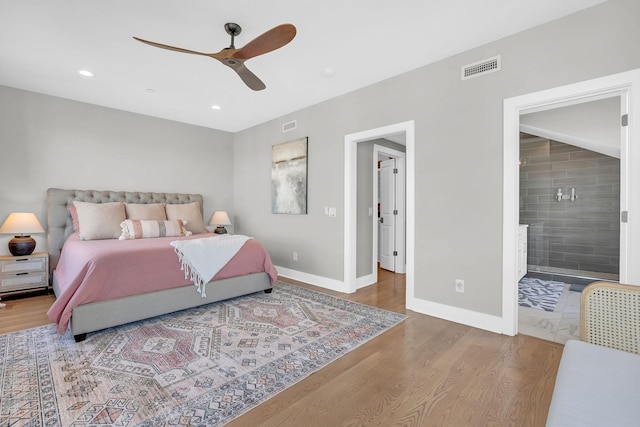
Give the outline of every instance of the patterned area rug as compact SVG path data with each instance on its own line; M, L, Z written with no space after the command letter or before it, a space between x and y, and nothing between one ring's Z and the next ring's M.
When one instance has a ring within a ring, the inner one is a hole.
M533 308L553 312L560 297L561 296L565 285L563 282L549 281L536 278L531 278L523 277L518 284L518 298L520 306Z
M71 335L59 336L51 325L0 336L0 426L93 426L102 425L125 426L219 426L242 414L402 321L405 316L283 283L278 281L271 294L259 293L126 325L91 334L85 342L75 343Z

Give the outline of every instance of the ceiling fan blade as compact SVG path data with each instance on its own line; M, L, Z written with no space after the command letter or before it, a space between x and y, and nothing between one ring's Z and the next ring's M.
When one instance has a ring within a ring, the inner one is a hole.
M257 37L238 50L233 55L233 57L239 59L244 60L273 51L289 43L296 36L296 28L291 24L282 24L271 29Z
M246 85L251 89L255 91L259 91L265 89L266 85L252 72L242 63L240 61L240 65L234 68L234 69Z
M133 37L134 39L146 44L156 47L179 52L199 55L208 56L216 55L212 54L195 51L190 50L178 47L171 46L150 41L142 39L137 37Z
M241 49L235 49L233 41L235 35L239 34L241 30L240 26L236 24L227 24L225 27L227 33L231 34L231 46L216 53L205 53L145 40L137 37L132 37L136 40L149 45L160 48L179 52L205 56L216 59L234 70L248 87L255 91L259 91L265 89L266 85L252 72L244 65L244 61L259 55L273 51L287 44L295 37L297 30L292 24L283 24L275 27L262 34L251 41Z

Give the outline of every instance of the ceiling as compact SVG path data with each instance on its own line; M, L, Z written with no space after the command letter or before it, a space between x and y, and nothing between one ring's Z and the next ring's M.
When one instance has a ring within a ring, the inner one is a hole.
M291 112L320 102L603 2L598 0L397 0L393 2L378 0L240 0L230 1L202 0L181 1L173 0L0 0L0 85L12 87L157 117L233 132L239 131ZM216 52L230 44L230 38L223 28L227 21L242 25L242 33L234 40L237 49L269 29L283 23L293 23L297 28L297 35L291 43L275 51L247 60L245 65L267 85L265 90L258 92L248 89L233 71L214 59L156 48L134 41L132 36L202 52ZM93 78L82 77L78 73L81 68L94 72Z
M551 108L536 112L520 115L520 130L529 134L561 142L620 159L621 155L621 98L618 94L602 99L592 99L567 106Z

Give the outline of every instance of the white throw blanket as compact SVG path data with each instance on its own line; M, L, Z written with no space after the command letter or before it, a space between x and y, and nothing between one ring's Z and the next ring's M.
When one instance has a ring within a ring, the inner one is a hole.
M172 241L170 244L175 250L181 263L181 267L185 272L185 277L191 280L196 286L202 297L206 297L205 286L235 255L250 237L242 235L220 235L213 237L196 239L192 240L184 240Z

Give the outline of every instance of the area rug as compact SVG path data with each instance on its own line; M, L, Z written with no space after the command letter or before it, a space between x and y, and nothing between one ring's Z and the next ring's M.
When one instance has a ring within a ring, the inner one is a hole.
M565 284L561 282L544 280L536 278L531 278L523 277L518 284L518 298L520 306L533 308L551 312L554 310L561 295L564 289Z
M85 342L75 343L71 335L59 336L52 325L0 336L0 426L93 426L102 425L125 426L216 426L223 425L404 320L404 315L356 303L277 281L271 294L259 293L183 311L90 334Z

